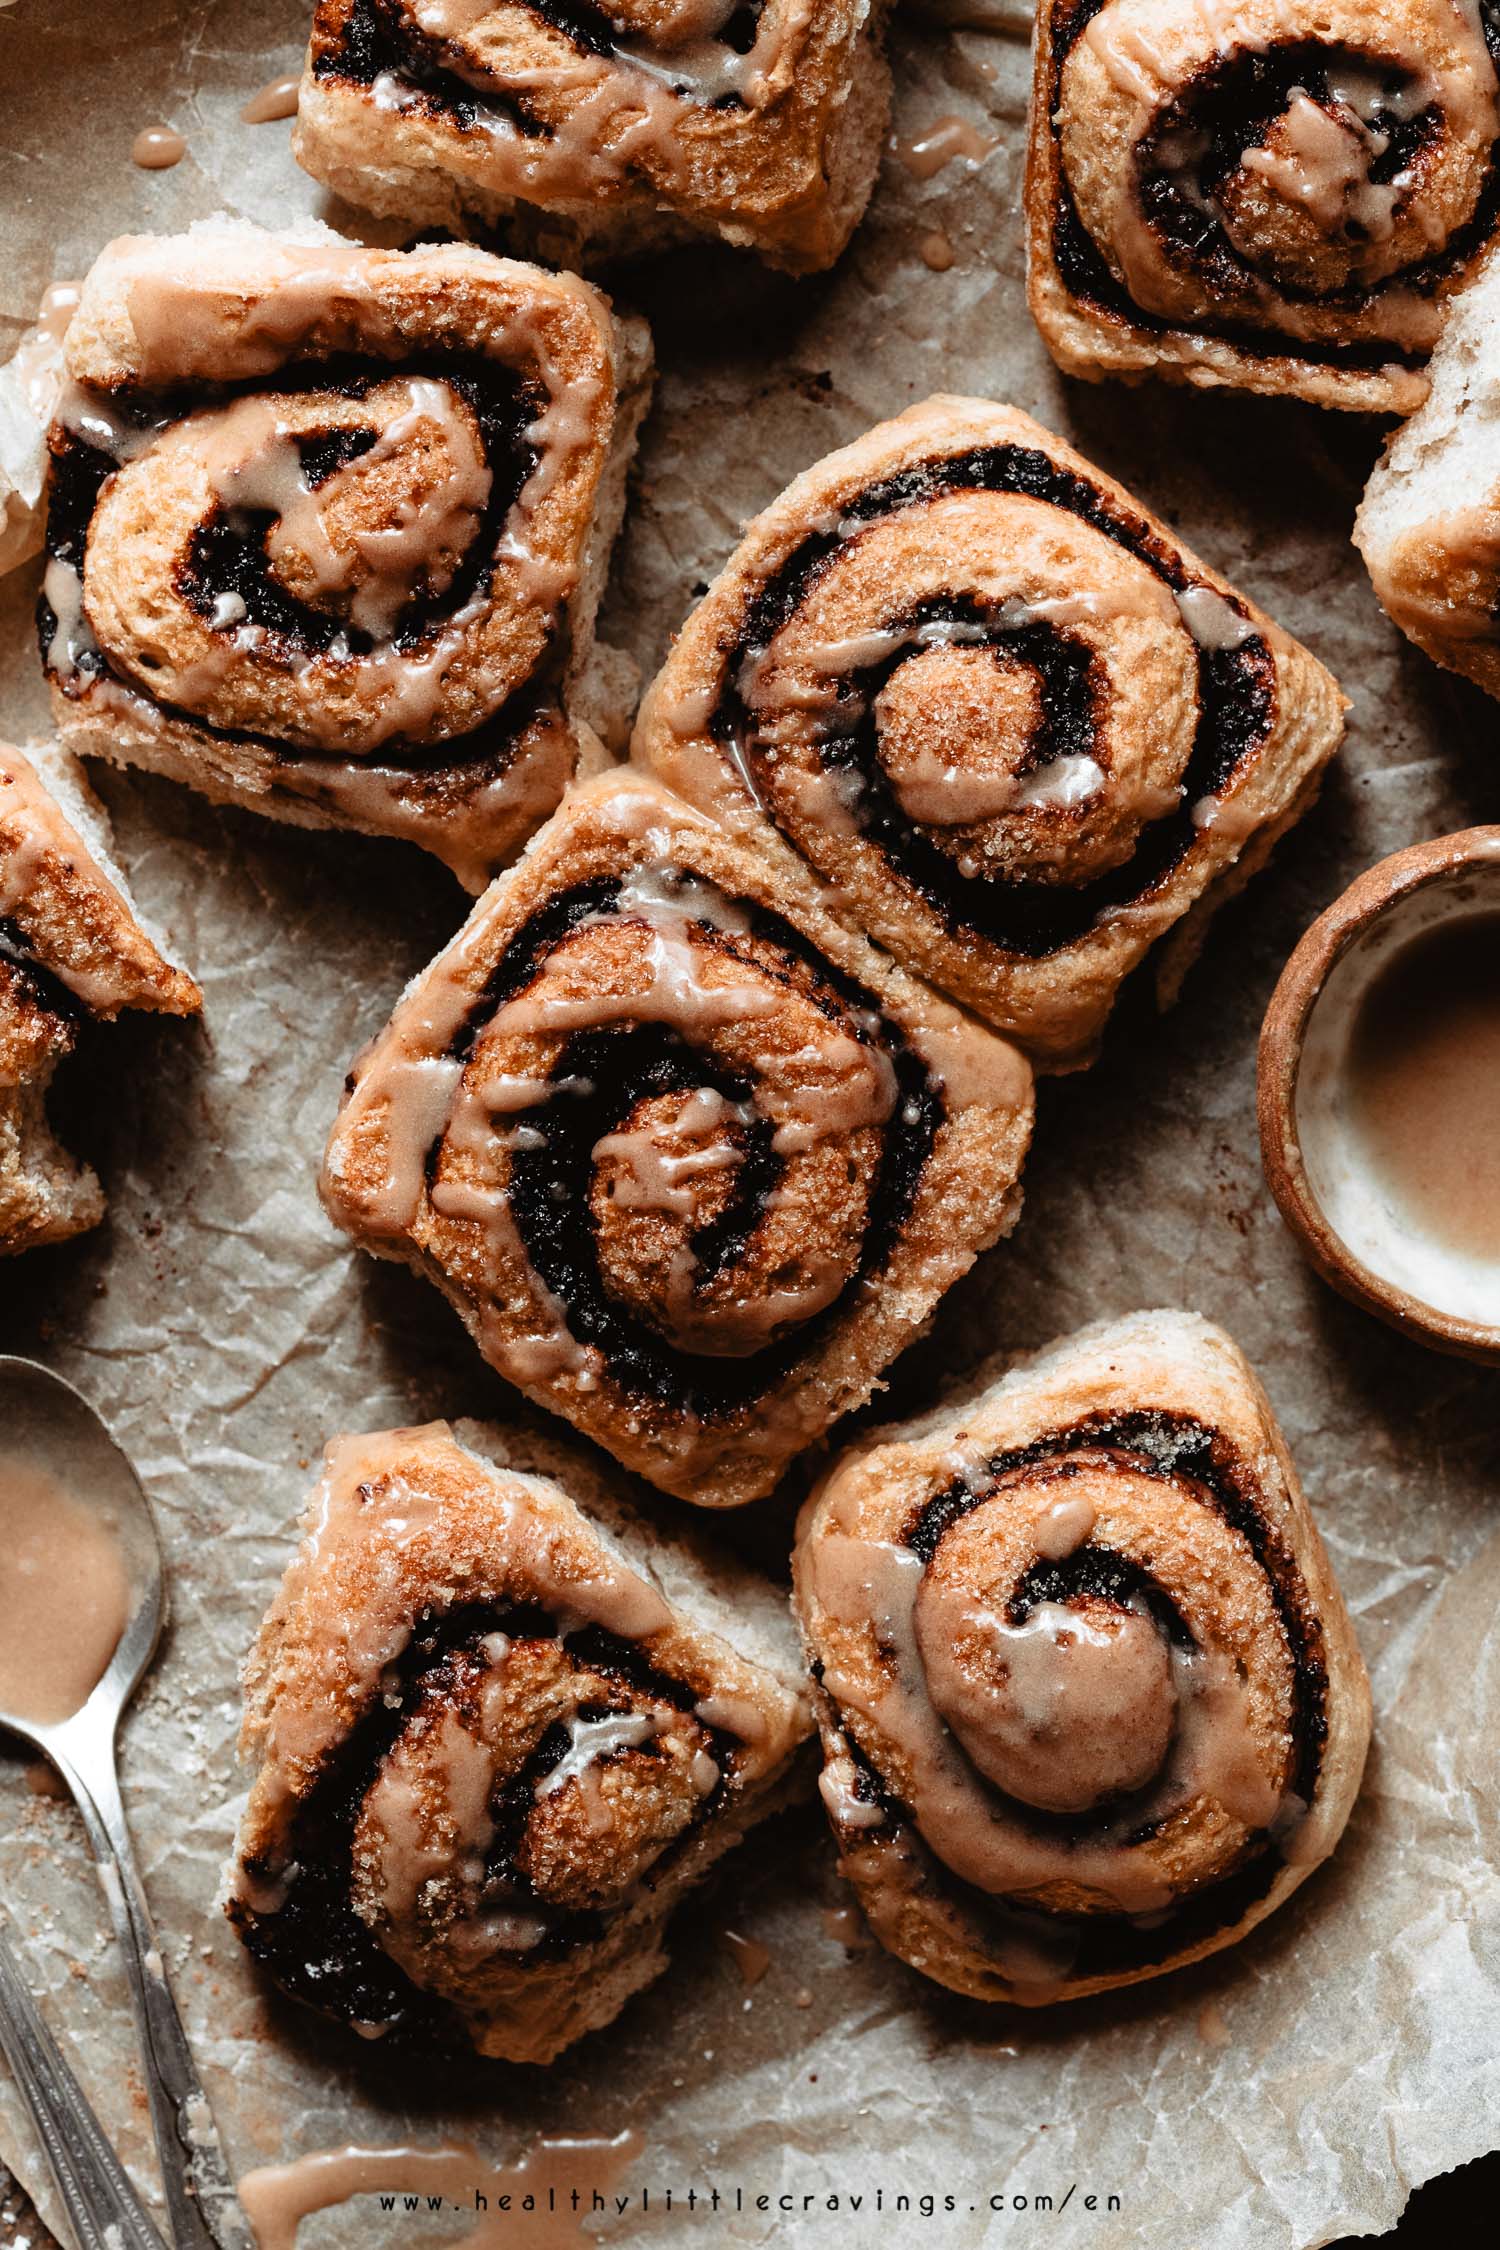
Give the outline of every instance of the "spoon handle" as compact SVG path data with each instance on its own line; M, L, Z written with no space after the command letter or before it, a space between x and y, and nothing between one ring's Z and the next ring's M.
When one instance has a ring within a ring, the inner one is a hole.
M88 1833L102 1887L125 1962L159 2158L174 2250L253 2250L253 2239L231 2182L210 2104L202 2087L168 1978L126 1825L112 1750L78 1759L62 1754L55 1738L48 1749L72 1789Z
M163 2245L71 2070L53 2040L24 1983L7 1935L0 1927L0 2043L33 2118L57 2188L82 2250L165 2250Z

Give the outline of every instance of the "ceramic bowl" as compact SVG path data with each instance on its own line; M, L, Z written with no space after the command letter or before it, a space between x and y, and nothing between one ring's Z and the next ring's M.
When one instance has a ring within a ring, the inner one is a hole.
M1306 933L1282 973L1265 1018L1259 1046L1258 1114L1265 1176L1283 1216L1318 1273L1351 1300L1424 1345L1500 1364L1500 1271L1425 1233L1383 1193L1341 1101L1350 1031L1372 981L1406 944L1455 916L1500 914L1500 826L1485 826L1418 844L1386 858L1357 879Z

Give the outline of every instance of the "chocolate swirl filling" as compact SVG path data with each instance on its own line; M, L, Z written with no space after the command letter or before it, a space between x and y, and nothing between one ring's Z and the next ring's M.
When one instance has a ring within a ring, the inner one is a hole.
M1207 1652L1189 1614L1194 1603L1144 1551L1124 1552L1091 1528L1117 1477L1126 1510L1132 1484L1158 1485L1227 1526L1244 1560L1220 1564L1253 1572L1269 1598L1268 1620L1286 1669L1284 1778L1251 1819L1257 1789L1241 1790L1236 1815L1249 1829L1231 1855L1211 1823L1195 1841L1188 1827L1193 1784L1163 1792L1163 1773L1181 1757L1182 1697L1160 1770L1133 1749L1143 1729L1114 1712L1107 1729L1084 1734L1080 1771L1091 1778L1118 1768L1123 1787L1101 1786L1096 1802L1028 1785L1038 1747L1027 1732L1046 1699L1022 1671L1005 1686L1001 1704L978 1699L943 1709L951 1754L982 1792L989 1818L1017 1838L1016 1864L1029 1872L1015 1892L1000 1896L947 1865L916 1807L856 1735L845 1713L868 1708L869 1681L856 1686L826 1645L816 1671L833 1708L846 1775L845 1846L865 1834L863 1807L873 1816L872 1836L914 1832L940 1864L942 1885L992 1939L999 1961L1019 1942L1055 1960L1059 1987L1141 1974L1241 1921L1285 1866L1301 1816L1317 1795L1328 1734L1328 1677L1322 1627L1295 1558L1258 1499L1251 1470L1227 1438L1188 1414L1155 1410L1091 1415L969 1467L912 1506L894 1535L925 1590L952 1565L942 1621L959 1620L958 1641L982 1622L981 1611L952 1608L954 1594L995 1576L1000 1645L1018 1659L1028 1625L1096 1635L1096 1663L1119 1665L1097 1628L1123 1629L1153 1654L1143 1673L1191 1683ZM1168 1855L1161 1865L1198 1868L1165 1905L1122 1887L1122 1906L1079 1911L1074 1901L1109 1885L1101 1853L1128 1854L1155 1844ZM908 1672L923 1641L919 1593L915 1644L882 1610L883 1580L872 1605L892 1698L927 1692ZM1000 1509L1005 1561L945 1556L945 1548L965 1524L983 1541L982 1511ZM1018 1505L1079 1519L1051 1553L1035 1548L1006 1504L1010 1494ZM1234 1727L1245 1653L1230 1662L1216 1651L1221 1677L1211 1727ZM998 1710L1010 1712L980 1769L967 1764L970 1726L994 1726ZM835 1616L842 1576L835 1562L819 1563L815 1544L810 1568ZM1011 1793L999 1777L1020 1744L1027 1796ZM951 1800L940 1787L933 1799L947 1814Z
M967 640L991 649L1006 662L1033 670L1039 679L1041 718L1028 746L1026 770L1037 773L1065 756L1085 754L1108 719L1097 665L1082 641L1046 618L1017 624L971 594L955 592L879 622L905 644L839 682L837 711L819 734L818 759L825 770L853 776L855 817L894 875L947 921L1021 957L1043 959L1077 942L1107 910L1148 897L1165 881L1195 841L1193 805L1228 784L1264 743L1275 712L1275 664L1263 637L1250 631L1238 645L1197 647L1198 718L1174 810L1147 824L1125 864L1078 884L967 872L904 813L879 756L876 697L921 645L916 636L924 625L959 626ZM794 618L814 584L865 526L948 495L972 491L1033 498L1074 515L1144 565L1175 595L1195 584L1172 546L1141 519L1036 448L1007 444L981 447L904 470L869 487L841 505L839 525L809 532L757 593L725 658L723 690L711 724L717 742L739 748L774 820L777 795L744 685L746 672Z
M1396 290L1430 300L1484 248L1500 219L1500 143L1491 144L1475 203L1466 220L1391 273L1321 288L1270 261L1262 276L1225 227L1222 197L1249 152L1263 151L1298 96L1333 118L1341 114L1341 84L1351 79L1370 89L1359 120L1369 134L1364 179L1399 211L1404 199L1418 198L1446 130L1439 87L1423 84L1419 54L1408 69L1348 41L1289 38L1220 51L1198 65L1157 113L1134 154L1140 209L1173 271L1199 280L1208 302L1185 324L1250 356L1294 356L1319 365L1356 370L1424 364L1428 350L1393 338L1280 335L1234 314L1264 281L1288 304L1354 314ZM1058 273L1073 296L1139 328L1159 333L1183 324L1136 301L1085 224L1059 153L1051 234ZM1054 8L1046 113L1055 147L1060 144L1065 110L1064 71L1080 39L1111 0L1079 0ZM1475 0L1478 25L1489 59L1500 70L1500 7L1495 0ZM1370 228L1351 215L1339 231L1353 250L1371 239Z
M501 119L529 141L548 139L553 128L520 84L510 84L488 73L459 40L425 33L398 0L348 0L313 44L312 68L316 78L370 90L382 81L400 86L403 106L443 119L461 132L479 131L487 120ZM527 13L569 42L579 55L629 65L635 58L614 17L584 0L526 0ZM703 35L728 56L748 56L756 42L765 0L739 0L720 27ZM691 98L697 89L692 71L684 67L675 78L670 47L652 59L652 76L663 78L676 96ZM731 87L707 94L706 107L747 110L744 91Z
M649 1890L662 1881L720 1805L742 1750L734 1735L693 1715L699 1692L651 1664L636 1645L593 1624L565 1633L538 1605L498 1609L469 1606L440 1615L424 1614L383 1682L383 1691L325 1763L295 1811L277 1867L250 1857L242 1867L246 1885L228 1911L249 1951L290 1995L372 2033L389 2033L405 2049L432 2050L464 2044L456 2013L445 2000L416 1986L356 1910L355 1838L367 1800L400 1742L436 1706L464 1710L488 1661L484 1644L500 1633L514 1646L556 1644L570 1669L604 1680L608 1700L580 1703L575 1716L587 1722L644 1701L680 1713L718 1769L712 1788L701 1792L680 1832L642 1870L637 1880ZM553 1720L512 1775L493 1785L486 1808L491 1834L473 1877L480 1912L488 1917L486 1947L524 1967L560 1959L603 1934L606 1915L596 1908L560 1906L543 1895L525 1861L528 1830L547 1783L569 1752L569 1729ZM625 1752L604 1748L591 1763L596 1774L617 1757L660 1758L659 1746L646 1738ZM524 1927L526 1943L504 1944L509 1917Z
M202 411L239 400L319 395L357 403L388 377L391 368L344 358L285 368L250 381L166 391L122 389L102 399L103 415L84 414L82 427L54 429L46 545L48 558L86 588L91 524L108 480L156 436ZM271 663L294 668L314 658L354 666L376 646L371 634L331 610L298 598L274 574L266 545L278 518L268 508L217 501L175 561L174 591L225 648L249 627ZM400 372L444 386L469 409L478 434L490 486L467 546L441 590L415 588L393 623L389 643L401 658L419 659L432 651L446 627L489 588L509 516L539 460L527 433L546 404L537 386L476 353L425 354ZM551 619L545 658L529 681L476 729L422 746L396 735L380 744L369 763L420 777L425 768L501 764L537 713L553 699L566 656L561 618ZM132 694L145 693L138 681L123 681L86 626L63 620L45 588L38 600L37 629L44 668L67 696L81 697L101 678L116 680ZM377 430L345 426L300 432L294 440L305 486L313 493L378 444ZM220 740L250 743L284 762L343 758L252 731L218 725L163 698L157 708ZM112 435L95 442L102 423Z
M868 1186L858 1250L836 1295L821 1309L740 1357L679 1346L612 1293L601 1259L589 1191L597 1147L656 1097L709 1092L734 1109L737 1150L732 1184L721 1207L691 1230L689 1242L698 1287L733 1273L753 1250L789 1168L751 1076L727 1064L691 1032L662 1021L615 1021L575 1030L563 1041L542 1096L505 1116L511 1148L507 1194L510 1214L532 1268L561 1307L573 1340L600 1351L612 1379L630 1394L709 1421L732 1414L783 1377L881 1272L900 1236L945 1113L942 1094L924 1061L867 990L820 955L815 946L780 915L754 902L713 897L707 916L692 911L702 881L678 870L656 870L653 877L668 893L680 886L683 918L696 944L729 954L815 1012L835 1035L889 1064L895 1089ZM573 887L547 902L512 939L449 1043L450 1059L463 1063L500 1010L526 994L577 933L633 917L628 882L609 875ZM430 1192L442 1162L447 1127L427 1147L425 1170Z
M82 1022L86 1011L60 977L39 960L25 933L12 917L0 915L0 989L9 984L13 997L55 1019L60 1029L73 1030Z

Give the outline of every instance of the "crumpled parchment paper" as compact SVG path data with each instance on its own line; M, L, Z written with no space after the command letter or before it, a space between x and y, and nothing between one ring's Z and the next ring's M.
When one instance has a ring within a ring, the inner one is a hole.
M1254 1035L1275 977L1302 928L1360 867L1414 838L1500 816L1495 706L1426 665L1381 618L1347 534L1379 432L1361 420L1245 397L1063 385L1025 313L1019 199L1028 60L1013 0L996 0L1003 33L903 18L894 35L899 132L958 113L999 137L993 155L919 181L888 159L869 216L835 275L795 285L712 249L675 256L637 278L664 370L605 626L647 672L747 516L811 459L938 387L1012 399L1076 441L1318 651L1355 699L1349 744L1316 809L1219 925L1173 1016L1131 995L1093 1072L1044 1087L1020 1230L952 1295L931 1338L897 1366L889 1404L911 1408L949 1371L1139 1304L1183 1303L1227 1324L1267 1381L1328 1538L1376 1684L1377 1739L1362 1799L1337 1858L1250 1942L1186 1975L1037 2016L956 2003L876 1951L849 1952L822 1920L840 1890L816 1813L789 1816L678 1921L673 1974L548 2073L493 2069L424 2082L273 1998L243 1960L212 1902L243 1784L234 1764L238 1664L276 1579L324 1437L442 1414L517 1415L433 1291L348 1250L319 1212L313 1176L347 1061L463 913L458 889L414 849L279 829L157 781L100 778L143 908L169 926L208 997L203 1027L130 1021L93 1039L55 1107L109 1187L110 1221L78 1244L0 1266L0 1348L39 1354L94 1398L145 1477L173 1564L174 1629L124 1736L125 1792L171 1969L232 2158L241 2167L341 2142L467 2137L500 2162L542 2134L638 2132L643 2152L621 2187L650 2187L652 2208L600 2225L609 2243L734 2242L1019 2242L1292 2250L1392 2224L1412 2186L1500 2141L1500 1575L1494 1375L1407 1345L1330 1295L1301 1263L1261 1182L1253 1116ZM49 281L75 278L116 231L172 228L223 207L272 223L329 207L289 159L286 125L241 125L241 102L296 62L308 10L290 0L26 0L0 17L6 175L0 313L13 344ZM73 1812L43 1795L15 1749L0 1748L0 1892L23 1934L28 1973L105 2119L151 2193L155 2181L119 1966ZM0 580L5 732L46 725L29 630L35 564ZM36 2145L0 2079L0 2150L56 2219ZM173 172L134 171L129 141L156 121L181 131L190 154ZM370 2205L306 2228L307 2243L370 2242L381 2226ZM714 2186L746 2200L705 2227L661 2196ZM772 1966L747 1990L723 1930L763 1940ZM941 229L957 251L949 272L929 271L917 245ZM394 2223L403 2245L451 2237L451 2219ZM869 2215L874 2190L915 2199L910 2216ZM784 1556L786 1523L772 1509L757 1536Z

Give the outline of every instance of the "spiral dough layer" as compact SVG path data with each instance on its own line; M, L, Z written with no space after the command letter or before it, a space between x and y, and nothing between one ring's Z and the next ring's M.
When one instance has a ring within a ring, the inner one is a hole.
M320 0L299 105L295 149L306 170L355 202L415 224L459 228L472 219L529 223L533 245L551 259L636 251L700 233L715 234L796 272L826 267L838 256L865 206L877 165L890 85L881 36L886 0L623 0L606 11L576 0L529 0L502 8L490 0Z
M259 1767L230 1874L229 1912L247 1945L289 1991L362 2031L431 2046L471 2041L482 2053L542 2062L603 2021L664 1967L662 1927L684 1889L786 1795L809 1718L789 1668L783 1615L772 1591L728 1566L676 1557L670 1576L687 1613L653 1584L654 1536L601 1496L610 1530L588 1519L549 1478L491 1470L438 1426L334 1443L311 1509L308 1540L290 1568L247 1669L246 1745ZM770 1655L772 1667L748 1660L696 1620L708 1616Z
M1263 1395L1229 1338L1187 1314L1153 1313L1102 1326L1056 1345L962 1414L942 1414L836 1467L799 1526L794 1595L819 1691L825 1758L822 1792L853 1884L881 1941L935 1980L980 1996L1037 2004L1137 1980L1226 1945L1270 1911L1334 1847L1358 1785L1369 1727L1368 1691L1349 1623Z
M632 755L727 824L770 836L820 876L832 909L1058 1068L1088 1059L1120 982L1157 939L1189 916L1196 936L1215 890L1248 874L1307 801L1341 734L1339 690L1314 660L1079 456L1025 416L981 401L934 398L815 466L758 519L683 632L641 709Z
M1295 0L1054 0L1040 12L1028 188L1033 308L1054 353L1069 371L1095 375L1147 367L1186 380L1290 391L1331 406L1408 411L1424 396L1423 364L1440 331L1446 297L1471 274L1493 240L1500 203L1499 15L1486 0L1343 0L1308 11Z
M787 1458L870 1390L882 1365L921 1327L946 1288L1010 1222L1031 1113L1030 1073L1019 1054L894 969L680 802L641 778L621 775L577 790L513 875L496 885L357 1065L325 1161L324 1196L333 1215L370 1249L413 1261L445 1287L494 1366L671 1491L715 1505L767 1491Z
M379 252L222 226L179 240L117 242L94 267L66 341L70 386L51 435L53 469L39 635L61 729L82 749L146 765L290 820L324 820L417 838L476 886L554 806L591 738L572 715L590 648L593 611L622 473L619 452L643 406L644 346L585 285L464 249Z

